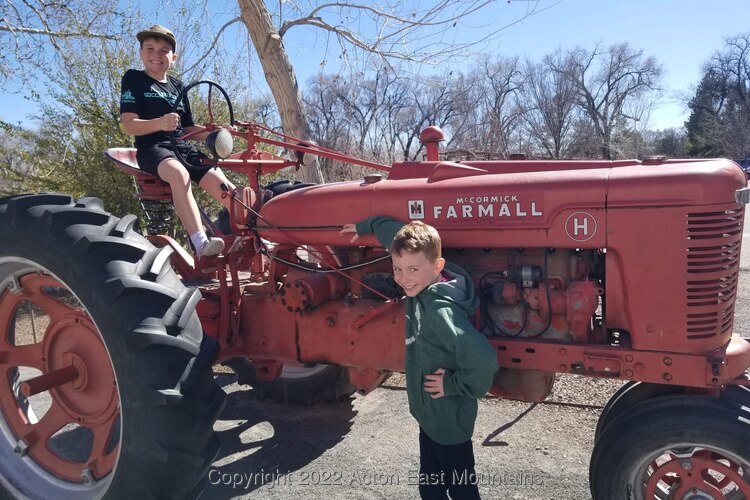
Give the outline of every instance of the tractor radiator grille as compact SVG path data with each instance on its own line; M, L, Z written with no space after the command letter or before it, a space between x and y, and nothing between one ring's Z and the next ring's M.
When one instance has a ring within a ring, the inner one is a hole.
M689 311L687 317L687 339L703 339L723 334L731 330L733 324L735 300L738 282L740 251L743 223L743 208L739 207L722 211L697 213L689 213L687 219L687 303Z

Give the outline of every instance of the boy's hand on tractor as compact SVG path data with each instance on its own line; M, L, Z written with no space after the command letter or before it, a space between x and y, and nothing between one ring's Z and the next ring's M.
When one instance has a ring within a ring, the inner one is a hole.
M162 122L161 129L165 131L172 131L176 130L180 122L180 116L176 113L170 113L163 115L160 119Z
M444 391L443 381L445 369L439 368L433 374L425 375L424 390L431 394L431 398L435 399L440 398L445 396Z
M343 236L347 236L353 233L353 235L350 241L352 243L356 242L360 238L356 230L356 225L352 223L348 224L345 224L339 234Z

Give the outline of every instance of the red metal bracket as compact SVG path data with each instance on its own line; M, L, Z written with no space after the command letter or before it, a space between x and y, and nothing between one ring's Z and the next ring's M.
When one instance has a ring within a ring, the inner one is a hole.
M525 339L506 339L490 338L489 342L498 350L498 358L501 366L509 368L542 370L549 372L570 373L598 377L615 378L665 384L678 384L684 386L701 388L718 387L729 384L744 384L745 367L750 363L750 342L735 335L725 347L707 354L671 353L625 349L621 347L590 344L569 344L562 346L557 342Z

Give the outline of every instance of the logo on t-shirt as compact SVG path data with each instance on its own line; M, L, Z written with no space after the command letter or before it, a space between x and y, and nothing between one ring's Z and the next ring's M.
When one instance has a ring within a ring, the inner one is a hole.
M150 89L153 92L145 92L143 97L150 98L161 98L167 101L171 105L173 105L177 97L177 96L160 88L156 85L152 85Z
M135 99L131 91L129 90L128 90L121 93L121 103L135 103Z

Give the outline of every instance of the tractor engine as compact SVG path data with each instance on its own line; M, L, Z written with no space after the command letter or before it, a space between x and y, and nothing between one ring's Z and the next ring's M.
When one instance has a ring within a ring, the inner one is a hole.
M480 251L483 256L465 258L460 252L447 252L447 257L468 269L475 280L475 284L481 298L479 329L489 336L516 338L541 338L569 342L598 342L601 336L600 321L595 326L594 315L600 305L599 299L603 291L597 278L592 274L597 254L588 250L582 252L566 249L543 249L517 250L506 250Z
M502 249L486 250L462 250L448 249L444 255L447 260L457 263L471 274L480 300L477 328L490 337L525 338L541 338L566 342L579 342L588 343L601 341L600 297L603 293L599 278L594 272L600 257L598 252L549 249L511 250ZM361 278L366 287L364 297L374 298L371 289L389 297L400 294L389 271L364 273ZM598 309L600 316L594 317Z

